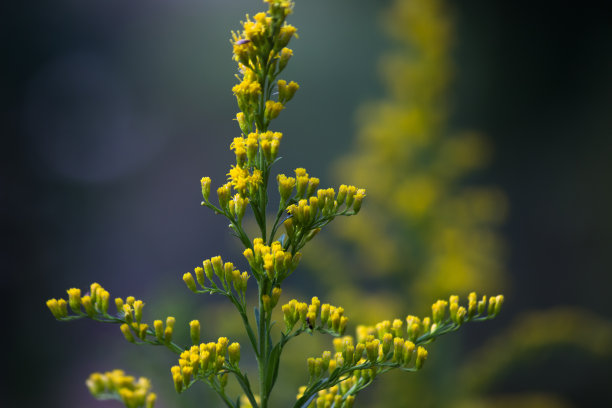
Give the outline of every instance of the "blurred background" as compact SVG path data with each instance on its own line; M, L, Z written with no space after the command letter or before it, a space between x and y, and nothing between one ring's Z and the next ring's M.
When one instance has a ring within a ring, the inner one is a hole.
M468 407L561 407L612 406L610 379L612 316L609 289L612 283L612 189L609 175L612 170L612 26L603 7L593 4L566 9L556 3L418 0L299 0L291 20L301 37L291 44L295 54L283 77L300 83L299 93L273 126L284 133L279 173L303 166L324 185L353 184L369 189L361 215L336 221L306 249L301 269L288 280L283 295L343 305L353 324L428 313L431 302L454 292L465 297L469 291L507 295L503 312L494 322L469 326L430 345L427 367L418 374L399 373L380 378L358 398L357 406ZM1 288L5 314L1 407L113 407L118 403L94 401L83 384L89 373L117 368L153 379L159 407L217 407L218 400L200 385L177 397L168 372L177 359L167 351L127 344L117 328L83 320L68 324L57 323L44 305L48 298L65 296L65 289L99 282L115 297L133 295L146 301L145 320L176 315L179 341L187 342L189 320L201 319L204 339L239 338L239 322L223 299L191 295L180 277L204 259L219 254L246 269L240 250L222 219L201 207L200 177L208 175L219 185L234 158L227 146L240 130L232 120L237 109L231 88L235 82L229 31L265 6L255 0L58 2L11 2L3 5L0 205L3 244L0 248ZM274 406L287 406L307 376L304 359L332 346L326 337L302 338L288 349Z

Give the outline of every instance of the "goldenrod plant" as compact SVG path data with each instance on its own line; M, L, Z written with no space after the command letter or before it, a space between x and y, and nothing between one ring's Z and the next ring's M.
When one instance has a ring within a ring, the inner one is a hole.
M295 407L352 407L357 395L381 375L391 370L414 372L422 368L428 356L426 345L442 335L459 329L465 322L490 320L500 312L504 296L479 297L472 291L463 306L457 296L434 302L430 315L383 320L373 326L357 325L355 336L345 335L349 320L342 307L323 302L313 296L309 303L296 300L281 301L283 284L299 266L303 248L328 224L340 216L350 216L358 214L366 194L364 189L344 184L336 188L319 188L319 178L311 177L304 168L297 168L294 175L277 174L275 188L270 185L272 167L278 158L282 133L270 129L270 124L283 111L299 89L297 83L280 78L292 56L292 50L287 47L296 35L297 29L286 22L295 5L289 0L264 0L269 9L246 18L240 31L232 33L233 54L239 70L238 84L233 87L239 109L236 118L241 134L229 144L237 160L229 169L227 182L216 189L217 201L211 199L212 180L207 177L201 179L202 205L227 219L231 232L242 243L249 270L242 271L220 256L213 256L182 276L187 289L196 294L216 294L227 298L237 311L236 318L241 321L248 339L246 346L222 336L215 340L202 338L200 321L192 320L184 330L189 331L191 344L183 345L172 341L177 321L171 316L146 324L143 319L144 302L133 297L115 298L112 307L110 293L94 282L86 294L74 287L67 291L68 299L51 299L46 304L56 319L66 321L87 318L101 322L117 324L129 343L163 346L177 355L177 364L169 368L176 391L180 394L199 382L208 383L227 407L268 407L279 373L279 363L286 345L299 335L319 333L333 337L333 350L326 350L319 356L304 356L304 385L296 390ZM146 378L136 380L119 370L93 374L86 383L96 398L116 398L129 408L152 407L156 399ZM247 349L254 355L258 369L257 373L248 373L240 366L241 355ZM242 225L248 209L258 226L257 236L250 236ZM269 215L269 191L277 188L280 197L278 209ZM280 305L285 327L272 321L273 311ZM241 389L241 395L233 395L227 386L230 380L236 382ZM249 281L257 287L256 301L250 306Z
M472 182L491 157L486 139L474 131L453 129L449 122L448 104L450 83L453 76L452 46L456 36L448 5L443 0L395 0L383 14L384 29L394 41L395 47L380 59L381 78L386 91L383 98L363 105L358 116L358 133L354 144L333 167L333 177L358 180L368 191L367 215L331 228L332 233L315 243L317 256L308 258L308 262L324 281L343 282L357 282L357 287L375 279L394 280L393 287L401 287L401 296L385 296L385 301L393 311L399 307L418 307L429 299L445 296L456 291L466 292L476 289L483 291L497 291L505 285L504 242L499 230L506 217L507 207L505 195L498 187ZM343 299L360 298L359 312L367 313L370 303L343 285L335 284L332 295ZM349 254L337 248L352 248Z
M447 108L451 83L454 76L452 53L456 35L451 2L440 0L393 0L383 15L382 23L395 46L380 59L381 75L386 91L382 99L361 106L355 143L332 169L332 177L358 180L368 191L368 202L360 216L349 222L332 225L329 232L312 243L304 259L330 298L336 299L353 315L358 314L362 321L375 322L379 313L394 314L401 310L420 307L426 299L439 297L458 290L498 290L507 286L508 279L504 265L505 249L500 227L504 223L507 206L504 194L499 188L478 182L478 172L486 166L489 154L486 140L476 132L454 129ZM374 397L360 400L360 406L474 407L571 407L567 398L536 382L521 386L519 391L503 382L521 367L529 366L533 377L550 378L550 374L534 364L534 355L540 362L550 358L550 351L569 346L575 355L599 361L610 358L611 324L590 311L567 307L557 307L544 311L530 311L519 316L492 337L461 345L437 344L436 355L446 355L428 368L427 372L408 382L400 375L392 375L378 385ZM565 364L567 351L558 351ZM375 280L377 291L367 290ZM589 336L574 336L580 332L588 332Z

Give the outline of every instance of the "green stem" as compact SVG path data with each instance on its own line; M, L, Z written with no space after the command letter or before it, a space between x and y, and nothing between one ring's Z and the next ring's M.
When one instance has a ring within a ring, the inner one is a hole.
M259 344L259 356L258 360L259 370L260 390L261 404L261 408L267 408L268 390L266 390L266 374L269 362L267 350L266 321L267 320L266 313L263 307L262 295L264 294L262 285L259 286L259 324L258 328Z
M238 235L236 235L241 241L246 248L251 248L251 242L247 235L244 231L239 223L237 223L235 219L229 213L222 209L216 206L208 201L205 201L201 204L211 209L217 213L224 215L230 222L230 228Z
M239 384L245 393L251 404L253 408L258 408L258 405L250 387L250 384L246 375L242 373L236 368L231 367L227 369L234 374Z
M248 319L245 308L235 297L231 292L228 297L236 307L240 314L245 328L247 332L251 345L257 357L258 357L257 342L256 338Z
M276 236L277 229L280 227L279 222L282 217L283 213L284 215L285 208L282 207L284 206L279 206L279 209L277 213L275 221L273 225L269 240L268 241L268 245L272 245L271 244L274 239L275 234Z
M207 381L208 383L213 389L221 398L226 405L231 408L238 408L230 401L226 395L224 390L222 389L220 385L217 385L215 380L214 379L211 381Z

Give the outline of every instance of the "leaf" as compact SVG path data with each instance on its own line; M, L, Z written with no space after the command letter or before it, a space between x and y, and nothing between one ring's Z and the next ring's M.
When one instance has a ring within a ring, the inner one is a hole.
M318 395L315 393L305 402L298 406L300 408L304 407L308 407L312 400Z
M281 347L279 342L272 349L268 358L268 363L266 377L266 392L272 389L276 381L278 374L279 365L281 352Z
M310 397L306 398L306 396L303 396L299 399L297 401L293 407L298 408L307 407L317 395L317 392L314 392ZM328 379L321 379L309 387L308 386L308 390L317 390L318 392L318 388Z
M260 327L260 316L259 309L256 307L254 307L254 312L257 328L259 333Z

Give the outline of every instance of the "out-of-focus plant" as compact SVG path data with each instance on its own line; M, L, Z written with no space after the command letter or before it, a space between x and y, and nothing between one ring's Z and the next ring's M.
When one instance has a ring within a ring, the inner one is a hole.
M446 104L452 65L450 53L454 27L441 0L396 0L384 16L384 27L399 44L397 51L383 58L380 65L388 96L382 100L364 105L359 112L359 130L356 147L335 166L333 173L339 177L358 180L368 189L368 205L363 216L351 223L343 223L332 228L335 236L353 245L350 264L346 263L345 253L319 250L328 246L319 240L316 250L326 254L309 259L322 276L333 275L337 281L360 283L383 277L394 280L411 306L422 304L423 299L442 296L456 290L498 290L503 283L504 245L497 228L506 216L506 201L503 192L494 187L469 185L466 180L487 163L489 154L486 141L475 132L450 131ZM339 292L348 292L342 299L349 298L349 288L338 286Z
M224 262L220 256L213 256L182 276L187 288L195 294L216 294L227 298L237 311L236 319L242 323L249 346L257 362L258 372L250 375L239 365L244 346L220 336L216 341L202 341L200 320L189 322L190 345L181 345L173 341L176 319L172 316L148 324L143 321L144 302L133 297L113 299L116 312L110 312L110 293L95 282L86 294L75 288L68 289L68 299L50 299L46 304L57 320L66 321L87 318L100 322L118 324L125 339L131 343L161 346L177 354L179 363L170 369L176 391L180 393L201 381L211 387L227 407L268 407L279 372L279 363L285 346L298 335L319 333L334 336L334 351L324 351L321 356L306 358L305 385L299 388L294 407L351 407L356 396L379 376L391 370L413 372L421 369L429 354L424 346L442 335L459 329L465 322L489 320L499 314L504 296L478 297L474 291L468 295L466 306L460 305L458 296L436 301L431 308L431 315L422 317L410 315L403 319L383 320L373 325L357 325L356 336L344 336L348 321L343 308L321 302L315 295L308 304L293 299L281 305L284 328L272 321L273 311L280 303L283 282L296 270L301 258L301 251L323 228L337 217L355 215L360 211L366 190L342 184L338 189L318 189L319 179L312 177L302 168L295 169L295 176L277 175L276 180L280 199L278 208L269 221L268 207L271 169L277 160L282 134L269 129L271 123L282 111L298 90L298 84L279 78L293 55L287 46L296 33L296 29L285 21L294 8L290 0L265 0L270 9L246 18L240 31L232 33L233 54L239 69L239 83L233 87L240 111L236 117L242 135L233 139L230 148L235 154L236 162L228 171L228 182L217 188L217 204L211 201L211 178L201 178L202 205L227 219L231 232L242 243L250 271L239 271L232 262ZM93 374L86 383L93 395L101 399L116 398L129 408L152 407L156 399L147 379L127 376L120 370ZM249 208L258 227L258 236L250 237L243 227L243 219ZM257 293L252 316L247 287L249 279L256 281ZM240 393L235 395L227 386L231 378L240 388ZM352 232L368 236L367 228ZM250 383L254 376L258 385L256 390Z
M333 176L358 180L368 191L368 204L361 217L349 223L337 223L308 249L318 255L304 258L323 286L331 281L329 296L340 300L347 310L373 322L378 313L394 313L407 307L419 307L425 298L444 296L455 289L499 290L508 285L504 266L505 246L499 228L506 218L507 205L504 193L499 188L474 184L474 175L486 166L490 156L486 140L474 132L458 131L451 128L447 104L452 73L451 49L454 36L452 19L445 0L395 0L383 16L384 27L397 44L395 51L381 59L380 66L387 93L382 100L365 104L359 111L358 134L355 147L333 167ZM587 312L561 306L545 312L530 312L519 318L516 323L472 353L461 347L436 349L440 358L428 373L406 383L396 376L380 384L369 406L470 407L491 406L568 407L570 402L553 392L540 390L535 383L521 393L498 395L491 391L504 373L519 361L526 365L535 352L568 344L598 358L609 357L610 323Z

